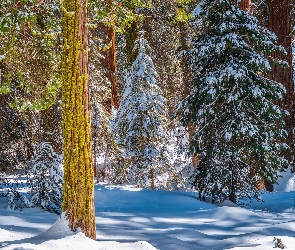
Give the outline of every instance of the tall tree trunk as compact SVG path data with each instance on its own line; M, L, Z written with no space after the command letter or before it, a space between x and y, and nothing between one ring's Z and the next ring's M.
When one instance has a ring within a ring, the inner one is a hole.
M118 82L116 64L116 46L115 35L115 31L114 27L111 27L109 30L108 34L109 38L112 42L112 47L107 51L108 53L107 58L109 66L109 77L111 80L111 103L114 108L117 109L119 108L118 86Z
M135 42L138 38L139 34L137 22L135 21L133 21L129 26L125 28L125 35L126 47L127 61L130 67L132 65L136 58L138 54L138 51L133 51L134 45L135 47Z
M111 111L111 106L118 110L119 105L118 88L118 81L116 63L116 42L115 31L114 27L108 27L102 24L103 33L106 35L107 39L107 44L111 43L111 47L103 53L105 57L104 61L104 65L107 70L107 77L108 79L111 83L111 95L110 104L108 108ZM108 8L111 10L113 4L113 0L110 0L108 4Z
M107 39L106 44L111 44L111 46L108 50L101 52L104 56L103 60L102 58L102 63L104 67L107 71L106 75L111 84L111 94L110 99L106 101L104 105L111 114L112 107L116 109L118 109L120 104L119 100L118 87L117 67L116 64L117 60L116 51L116 36L115 29L112 27L108 27L103 24L100 25L100 26L104 34L106 35Z
M90 125L90 114L88 76L88 39L87 16L88 0L63 0L62 5L63 14L62 21L63 47L62 56L62 117L63 121L64 157L63 210L69 223L69 227L74 231L79 227L88 238L96 239L94 196L94 184L92 162L92 157Z
M118 109L119 107L118 81L116 63L116 35L115 30L113 26L107 26L101 23L102 30L105 35L107 39L107 44L111 43L111 47L107 50L103 52L104 57L103 62L104 67L107 69L107 77L111 84L111 98L105 102L105 106L111 115L112 108ZM99 171L97 171L96 167L96 155L95 158L95 175L99 181L102 175L103 181L106 175L107 166L109 154L109 150L111 146L109 139L106 145L104 160L104 164L103 168ZM108 0L107 4L107 8L110 14L113 8L114 0ZM97 148L95 144L94 146L95 150Z
M287 144L291 147L292 152L286 153L286 156L289 160L294 162L294 131L293 133L294 125L294 90L292 60L292 51L291 38L290 34L291 32L290 9L290 0L268 0L269 16L269 29L277 35L278 39L278 43L284 47L288 54L285 56L280 53L276 53L273 57L284 60L288 62L290 67L288 68L283 68L276 66L273 68L271 77L274 80L283 84L286 89L286 93L283 97L283 100L278 103L283 109L287 110L291 114L285 120L286 124L286 128L288 132Z
M181 60L181 68L182 66L183 77L184 95L182 99L186 97L190 94L191 88L190 80L191 76L191 71L188 65L187 57L185 55ZM187 24L183 22L179 22L180 42L181 51L186 50L188 49L187 44L188 33L188 29ZM191 142L195 131L195 126L189 122L188 127L189 142ZM195 156L192 152L192 164L194 168L197 166L199 160L197 156Z
M250 11L251 0L241 0L241 2L239 4L239 8L247 12L248 11Z

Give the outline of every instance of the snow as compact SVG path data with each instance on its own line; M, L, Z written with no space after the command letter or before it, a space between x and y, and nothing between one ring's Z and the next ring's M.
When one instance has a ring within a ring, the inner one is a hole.
M280 174L282 176L279 181L279 185L274 185L274 189L279 192L286 192L295 191L295 173L292 173L290 169L287 170L287 171Z
M0 248L7 249L30 249L43 250L60 249L64 250L71 249L87 249L106 250L110 249L131 250L154 250L155 248L145 241L140 241L133 243L119 243L115 241L102 242L93 240L86 237L81 231L73 232L68 228L67 222L64 217L64 215L59 216L49 213L47 213L35 208L28 209L22 212L15 211L5 208L5 199L1 197L0 220ZM52 223L55 219L56 221L52 226L46 222L50 221ZM12 213L12 216L7 215Z
M92 240L86 237L79 231L71 233L63 216L59 216L36 208L30 208L19 211L12 210L7 208L7 200L0 196L0 248L7 249L36 249L41 250L62 249L133 250L149 250L156 249L167 250L218 249L269 249L274 247L273 237L280 238L287 249L291 249L295 244L294 234L295 230L295 221L294 217L295 203L291 198L295 198L295 191L284 192L262 193L261 195L264 202L246 200L242 201L243 207L238 206L227 200L218 206L197 200L197 193L188 191L171 191L143 189L128 185L123 186L107 185L95 185L95 194L97 241ZM283 187L291 175L285 174L287 178L281 180Z
M202 7L203 1L201 1L197 6L193 12L192 15L195 16L199 16L202 11Z

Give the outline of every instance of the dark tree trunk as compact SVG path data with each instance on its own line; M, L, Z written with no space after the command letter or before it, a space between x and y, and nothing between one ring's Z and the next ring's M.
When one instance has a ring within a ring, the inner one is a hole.
M288 132L287 144L291 147L292 152L286 152L286 156L289 160L294 162L294 150L293 146L294 140L294 131L293 133L294 125L294 87L293 78L292 57L291 32L290 9L290 0L268 0L269 16L269 29L277 35L278 39L278 44L284 47L288 54L285 56L280 53L275 53L273 56L279 59L286 60L289 64L290 68L282 68L275 65L273 69L271 75L272 79L283 84L286 89L286 94L283 95L283 100L278 103L283 109L287 110L291 114L285 120L286 124L286 128Z
M181 64L183 76L183 87L184 85L183 97L182 99L186 97L190 94L191 88L190 80L191 78L191 71L188 65L187 57L185 55L181 60ZM179 27L180 43L181 47L180 48L181 51L186 50L188 49L187 44L188 33L188 29L187 24L183 22L179 22ZM189 136L189 141L191 142L195 131L195 127L193 124L189 123L187 128ZM193 152L192 154L192 162L194 169L197 165L199 160L197 156L193 155Z
M231 182L229 188L229 200L235 204L237 203L237 193L236 195L237 190L236 186L237 184L236 180L237 176L236 177L235 165L234 167L233 163L229 163L231 167Z
M104 106L111 115L112 108L118 109L120 104L118 90L118 82L116 62L116 35L115 30L113 26L107 26L101 23L101 29L103 33L106 37L106 44L111 44L110 48L102 53L104 56L102 63L104 67L107 71L107 77L111 84L111 95L110 99L105 102ZM95 141L94 144L94 169L95 175L99 180L101 176L106 176L106 170L107 166L105 164L101 171L97 171L96 156L96 151L98 148ZM110 14L112 12L114 0L107 0L107 8ZM109 141L106 146L105 161L107 163L108 154L110 146Z
M107 44L111 43L111 47L107 50L103 52L103 53L105 57L104 61L104 65L107 70L107 77L108 79L111 83L111 96L110 103L113 108L118 109L119 105L118 88L118 81L116 63L116 50L115 31L114 27L107 27L102 24L101 26L102 26L103 31L107 38ZM113 5L113 1L109 1L109 5ZM111 109L110 104L108 108L111 112Z
M109 74L109 78L111 78L111 100L112 106L116 109L120 108L119 107L118 87L118 82L116 64L116 48L115 33L115 29L112 27L109 32L108 35L112 42L112 46L108 52L108 58L107 56L109 66L109 70L110 70Z
M138 52L137 50L133 51L134 45L135 47L135 42L138 38L139 35L138 30L138 26L136 21L133 21L129 26L125 28L125 35L126 47L127 61L130 67L135 60L138 54Z
M245 11L252 11L250 10L251 0L242 0L239 4L239 8Z

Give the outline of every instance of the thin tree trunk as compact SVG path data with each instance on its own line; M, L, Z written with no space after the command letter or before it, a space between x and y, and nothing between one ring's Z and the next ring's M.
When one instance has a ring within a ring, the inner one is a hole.
M155 179L154 170L152 167L150 171L151 181L151 189L154 190L155 188Z
M279 59L286 60L289 64L290 68L282 68L275 65L273 69L271 75L272 79L283 84L286 89L286 94L283 95L283 100L278 103L283 109L287 110L291 114L285 120L286 124L286 128L288 132L287 144L291 147L292 152L286 152L286 156L289 160L294 162L294 150L293 146L294 140L294 131L293 133L294 125L294 89L293 76L292 57L291 32L290 9L290 0L268 0L269 16L269 29L277 35L278 39L278 44L284 47L288 54L285 56L280 53L275 53L273 56Z
M108 52L109 70L110 68L109 77L110 79L111 77L111 84L112 82L111 89L111 100L112 106L116 109L120 108L119 107L118 87L118 81L116 65L116 45L115 30L112 26L108 35L112 42L112 46Z
M235 204L236 204L237 200L236 189L236 182L235 177L236 179L235 166L231 163L230 162L231 170L231 181L229 189L229 200Z
M70 229L74 231L79 227L88 238L96 239L94 199L94 184L92 162L91 133L89 93L88 78L88 39L87 16L88 0L63 0L62 5L63 14L62 21L63 47L62 56L62 112L64 148L63 147L64 157L63 210L69 223Z
M181 60L181 64L183 75L183 77L184 95L182 99L186 97L190 94L191 88L190 80L191 76L191 72L188 66L187 57L183 56ZM179 29L181 50L186 50L189 48L187 47L188 29L187 24L183 22L179 22ZM189 123L187 129L188 129L189 141L191 143L195 130L195 126L193 124ZM197 156L195 156L192 152L192 163L195 169L197 165L199 160Z
M104 66L107 70L107 77L111 84L111 97L105 104L108 111L111 115L112 108L118 109L119 107L118 81L116 63L116 37L115 30L113 26L106 26L103 24L101 24L102 30L105 35L106 35L107 39L107 44L111 43L111 47L103 53L105 58L103 61ZM100 179L99 175L101 175L104 181L106 175L107 163L109 151L109 147L112 147L108 144L111 142L107 142L103 168L96 172L97 179ZM113 4L114 0L108 0L107 7L110 14L113 8Z
M93 165L94 177L97 177L97 167L96 152L97 149L96 144L97 144L95 140L93 143L93 153L94 151L93 156Z
M103 53L105 57L104 61L104 65L108 71L107 76L108 79L111 83L111 97L110 102L112 107L116 108L117 110L119 106L118 87L118 81L116 63L116 50L115 31L114 27L107 27L102 24L104 34L107 36L107 44L111 43L111 47ZM111 111L111 106L107 108ZM110 6L112 3L112 1L110 1Z

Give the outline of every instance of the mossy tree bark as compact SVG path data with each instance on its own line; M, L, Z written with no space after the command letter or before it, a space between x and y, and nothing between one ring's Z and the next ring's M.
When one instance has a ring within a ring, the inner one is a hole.
M289 112L290 116L286 117L285 121L286 123L286 128L288 132L287 144L291 147L292 151L290 152L286 152L286 156L289 160L294 162L294 130L293 132L294 126L295 115L294 110L294 92L293 73L292 60L291 29L290 12L290 8L291 0L268 0L269 18L269 29L277 35L278 39L278 44L283 46L287 52L287 55L283 55L280 53L275 53L273 56L276 58L284 60L288 62L290 67L288 68L283 68L278 66L274 66L271 77L274 80L281 83L286 89L286 93L283 97L283 100L278 104L283 108Z
M92 152L91 147L89 91L88 82L88 39L87 16L87 0L63 0L62 5L63 12L62 23L63 42L62 63L62 108L64 151L64 175L63 198L63 210L69 223L69 227L74 231L79 227L88 238L96 239L94 199L94 186L92 162Z

